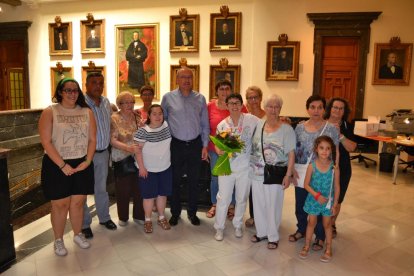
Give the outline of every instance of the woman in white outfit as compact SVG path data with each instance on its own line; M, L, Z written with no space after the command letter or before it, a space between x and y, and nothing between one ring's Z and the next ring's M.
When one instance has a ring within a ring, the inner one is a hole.
M252 182L252 193L254 208L254 214L256 229L256 233L251 239L252 242L259 242L268 238L268 249L277 249L279 240L279 228L281 220L284 195L284 190L289 187L290 182L289 177L292 174L295 158L294 152L296 144L296 137L293 128L280 120L279 116L283 104L283 100L278 95L274 94L264 101L264 107L266 114L266 120L261 120L257 126L252 141L252 145L249 176ZM264 184L264 170L265 164L279 166L278 174L279 176L275 183L268 184Z
M259 119L255 116L250 114L243 114L242 111L243 100L240 94L231 94L226 98L226 102L230 115L218 124L217 128L217 132L230 131L235 134L240 136L241 140L246 144L240 153L233 154L230 160L231 174L224 176L218 176L218 182L219 190L217 194L217 200L215 222L214 227L216 231L215 239L219 241L223 240L223 234L228 207L232 199L233 190L235 190L235 197L236 201L235 208L235 214L232 221L235 229L235 236L240 239L243 234L242 230L243 218L251 186L248 176L248 171L251 146L251 139ZM216 151L218 155L224 154L216 146Z

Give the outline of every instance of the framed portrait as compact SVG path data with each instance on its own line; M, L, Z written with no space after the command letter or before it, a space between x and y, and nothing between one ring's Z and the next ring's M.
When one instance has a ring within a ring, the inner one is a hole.
M230 13L227 6L221 6L221 13L216 13L210 14L210 51L241 51L241 25L242 15L240 12L234 13Z
M73 78L73 68L71 67L63 67L63 66L60 62L56 62L56 67L52 67L50 68L51 76L51 98L53 98L56 88L56 87L60 80L61 80L68 77Z
M64 23L60 22L60 17L55 17L55 23L49 23L49 56L72 56L72 23L70 22Z
M82 90L85 94L86 90L86 79L89 73L100 72L104 77L105 80L106 78L106 70L105 66L95 66L95 64L93 61L89 61L88 64L88 66L82 66ZM103 97L107 95L106 90L106 85L104 85Z
M287 35L285 40L280 38L279 41L271 41L267 43L266 73L266 81L298 81L299 77L299 66L300 46L300 42L294 41L287 41Z
M152 24L124 25L116 25L116 68L118 68L118 73L116 74L117 94L126 90L134 94L137 102L140 101L139 94L140 88L144 85L149 85L153 87L155 92L155 100L160 100L159 85L159 25L156 23Z
M185 58L181 58L179 62L179 65L171 65L170 74L170 87L171 91L177 88L176 78L177 74L177 71L183 67L186 67L190 69L193 73L193 90L195 91L199 91L199 84L200 78L199 76L200 72L199 65L189 65L187 64L187 60Z
M82 20L80 28L81 34L81 54L105 54L105 20L94 20L92 16L92 20ZM90 15L92 14L87 14Z
M180 15L174 16L170 16L170 52L198 52L199 48L199 15L187 15L186 9L180 9Z
M400 43L399 38L392 38L390 43L375 43L373 78L372 84L383 85L398 85L402 86L409 85L413 43Z
M222 58L220 61L220 65L210 65L210 87L209 100L216 98L215 87L216 83L220 80L225 79L231 82L233 87L233 93L240 93L240 79L241 65L228 65L228 62L226 58Z

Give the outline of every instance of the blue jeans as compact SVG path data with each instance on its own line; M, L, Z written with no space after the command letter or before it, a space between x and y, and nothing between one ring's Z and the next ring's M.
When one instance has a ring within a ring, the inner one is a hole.
M96 211L98 218L100 223L104 223L111 219L109 212L109 197L106 190L109 162L109 151L107 150L99 154L96 152L93 159L94 169L94 195ZM91 226L92 220L88 207L85 201L84 208L84 212L82 230Z
M211 177L210 189L211 195L211 203L215 205L217 203L218 183L218 177L213 175ZM217 153L214 151L209 150L209 153L211 170L213 169L217 161L218 157ZM233 191L231 205L235 206L235 194L233 189Z

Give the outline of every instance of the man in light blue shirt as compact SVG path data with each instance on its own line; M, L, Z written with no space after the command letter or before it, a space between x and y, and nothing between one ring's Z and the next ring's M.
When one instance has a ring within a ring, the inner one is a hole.
M205 97L201 94L192 90L193 86L193 73L189 68L183 67L177 71L177 78L178 89L172 91L164 95L162 101L161 105L164 111L164 116L168 123L172 134L171 151L171 159L173 174L173 192L171 198L171 212L172 216L169 221L172 226L177 225L182 209L180 198L181 194L180 186L182 175L187 174L188 196L187 216L193 225L199 225L201 220L196 216L197 208L197 202L199 194L198 189L201 161L207 159L208 155L207 147L209 139L209 123L207 107Z

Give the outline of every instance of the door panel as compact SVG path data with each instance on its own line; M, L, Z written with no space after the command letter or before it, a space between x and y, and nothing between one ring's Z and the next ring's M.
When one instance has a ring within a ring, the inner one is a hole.
M321 95L328 99L335 97L341 97L347 99L352 110L349 120L352 120L355 116L355 109L357 94L358 69L359 45L358 38L352 37L327 37L323 39L322 52L322 75Z

